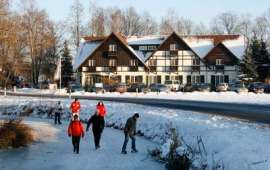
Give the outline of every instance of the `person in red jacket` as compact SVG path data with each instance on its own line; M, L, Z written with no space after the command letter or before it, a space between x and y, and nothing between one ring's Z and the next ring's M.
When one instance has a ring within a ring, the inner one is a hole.
M78 98L74 98L76 99L71 103L70 108L72 113L72 117L74 117L74 115L77 115L79 118L79 113L81 108L80 103L78 100Z
M100 113L98 114L104 118L106 115L106 108L103 102L99 101L101 102L98 102L97 106L96 104L96 110Z
M75 115L74 118L74 120L70 122L68 129L68 136L71 137L72 137L73 150L74 154L76 152L78 154L79 154L79 150L80 138L83 137L84 137L84 128L82 124L78 119L78 115Z

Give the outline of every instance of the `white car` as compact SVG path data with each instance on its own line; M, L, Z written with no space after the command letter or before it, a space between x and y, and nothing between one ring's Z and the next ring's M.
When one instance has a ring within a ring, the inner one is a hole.
M181 83L177 80L167 80L166 82L165 80L165 84L169 89L170 87L171 91L175 91L179 90L180 84Z
M229 86L228 83L221 83L216 87L216 91L219 92L225 92L229 90Z

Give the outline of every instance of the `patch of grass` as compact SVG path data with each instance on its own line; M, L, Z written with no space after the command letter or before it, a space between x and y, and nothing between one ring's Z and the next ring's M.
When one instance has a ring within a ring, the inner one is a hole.
M10 121L5 121L1 123L0 124L0 149L13 148L26 147L26 146L34 141L34 138L32 133L32 129L28 126L22 123L21 120L8 120Z

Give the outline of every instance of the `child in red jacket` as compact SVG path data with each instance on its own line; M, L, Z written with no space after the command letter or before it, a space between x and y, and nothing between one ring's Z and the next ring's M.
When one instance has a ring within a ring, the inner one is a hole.
M72 141L74 154L76 152L78 154L79 154L79 150L80 138L83 137L84 137L84 128L82 124L78 119L78 115L74 115L74 120L70 122L68 130L68 136L71 137L72 135Z

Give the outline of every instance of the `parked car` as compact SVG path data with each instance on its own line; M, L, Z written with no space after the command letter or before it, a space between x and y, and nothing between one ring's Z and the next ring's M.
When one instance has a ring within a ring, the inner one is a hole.
M266 93L270 93L270 84L266 84L264 87L264 92Z
M185 92L190 92L194 91L195 87L194 83L193 85L190 84L186 84L183 89L182 91Z
M170 87L171 91L178 91L180 88L180 82L177 80L167 80L166 82L165 80L165 84L169 89Z
M129 88L126 90L129 92L143 92L147 91L147 88L145 84L141 83L135 83L131 84Z
M153 83L155 84L151 84L149 87L152 92L166 92L170 91L170 88L165 85L157 83Z
M250 92L259 93L263 93L264 92L264 88L265 88L263 83L261 82L253 82L255 83L251 83L248 88L249 93Z
M206 83L201 83L197 84L197 85L195 90L202 92L209 92L210 90L210 85Z
M230 87L230 91L233 91L239 93L244 93L248 92L248 89L246 88L244 83L234 83L236 84L231 84Z
M225 92L229 90L229 86L228 83L221 83L217 85L216 90L218 92Z
M68 94L70 92L71 93L75 92L84 91L84 90L81 85L77 84L70 84L67 89Z
M113 92L117 92L122 93L127 92L127 85L124 83L117 83L119 84L115 84L113 87Z

